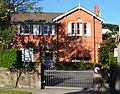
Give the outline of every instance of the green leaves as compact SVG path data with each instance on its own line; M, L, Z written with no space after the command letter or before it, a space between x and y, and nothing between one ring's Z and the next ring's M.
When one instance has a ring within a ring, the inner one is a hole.
M15 26L13 27L9 27L9 28L4 30L0 30L0 52L1 54L3 50L8 49L12 41L13 36L17 31L16 27Z
M15 64L17 61L17 51L15 50L5 50L5 52L1 55L0 56L0 67L4 67L13 68L15 67L11 64Z
M112 33L105 33L108 34L108 37L104 40L103 41L100 45L100 49L98 49L99 53L99 61L102 65L106 67L111 67L109 66L110 60L111 57L110 56L111 51L113 53L114 52L114 48L116 48L116 43L115 38L113 38L110 36L114 34Z
M119 30L119 26L118 25L110 24L104 24L103 23L102 28L108 29L112 31L118 31Z
M42 0L0 0L0 29L4 29L10 25L11 15L12 13L17 12L28 12L32 11L36 12L40 12L41 7L36 5L38 4L36 3L40 3L38 2Z

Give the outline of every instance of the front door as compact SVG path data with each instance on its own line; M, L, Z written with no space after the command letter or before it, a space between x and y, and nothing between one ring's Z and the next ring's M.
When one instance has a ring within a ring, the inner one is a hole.
M53 67L53 62L52 58L52 56L53 58L52 53L45 53L45 69L49 69Z

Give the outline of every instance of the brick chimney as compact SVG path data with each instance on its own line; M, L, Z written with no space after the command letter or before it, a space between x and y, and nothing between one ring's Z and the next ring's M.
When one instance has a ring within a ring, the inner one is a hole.
M94 13L98 16L100 16L99 9L99 5L95 5L94 8Z

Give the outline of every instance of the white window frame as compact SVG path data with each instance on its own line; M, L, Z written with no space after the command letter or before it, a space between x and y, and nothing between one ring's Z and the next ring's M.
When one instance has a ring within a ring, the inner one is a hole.
M43 35L48 35L48 25L43 25ZM45 27L47 27L47 32L45 29ZM47 33L44 32L46 31Z
M87 36L91 36L91 24L90 23L84 23L84 26L86 24L86 35L85 32L85 26L84 29L84 35Z
M19 49L22 50L22 61L25 62L33 62L33 48L28 48L30 49L24 48Z
M74 36L75 34L75 23L72 23L68 23L68 36ZM73 29L72 25L73 24L74 28ZM73 32L74 32L74 33L73 34Z
M82 36L82 23L76 23L76 36ZM79 34L78 35L78 31L79 29ZM78 27L79 24L79 28Z
M18 33L16 34L21 35L21 31L22 31L21 27L20 23L17 27L19 28L17 28L18 32Z
M49 32L50 30L50 35L55 35L55 25L50 25L50 29Z
M40 26L38 25L33 25L33 35L39 35L40 31L39 28L40 30Z
M75 59L72 59L72 62L87 62L91 59L88 60L82 59L81 60L77 59L78 57L75 58L74 56ZM86 57L81 57L84 58Z
M42 33L42 25L39 25L39 35L42 35L43 31Z

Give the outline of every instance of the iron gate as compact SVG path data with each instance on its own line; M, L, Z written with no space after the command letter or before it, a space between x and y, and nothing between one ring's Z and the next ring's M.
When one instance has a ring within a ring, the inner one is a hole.
M69 70L57 70L49 69L45 69L44 72L44 82L45 88L52 88L50 87L57 88L55 87L60 88L81 88L83 89L88 88L92 88L93 86L93 72L92 70L86 71Z

